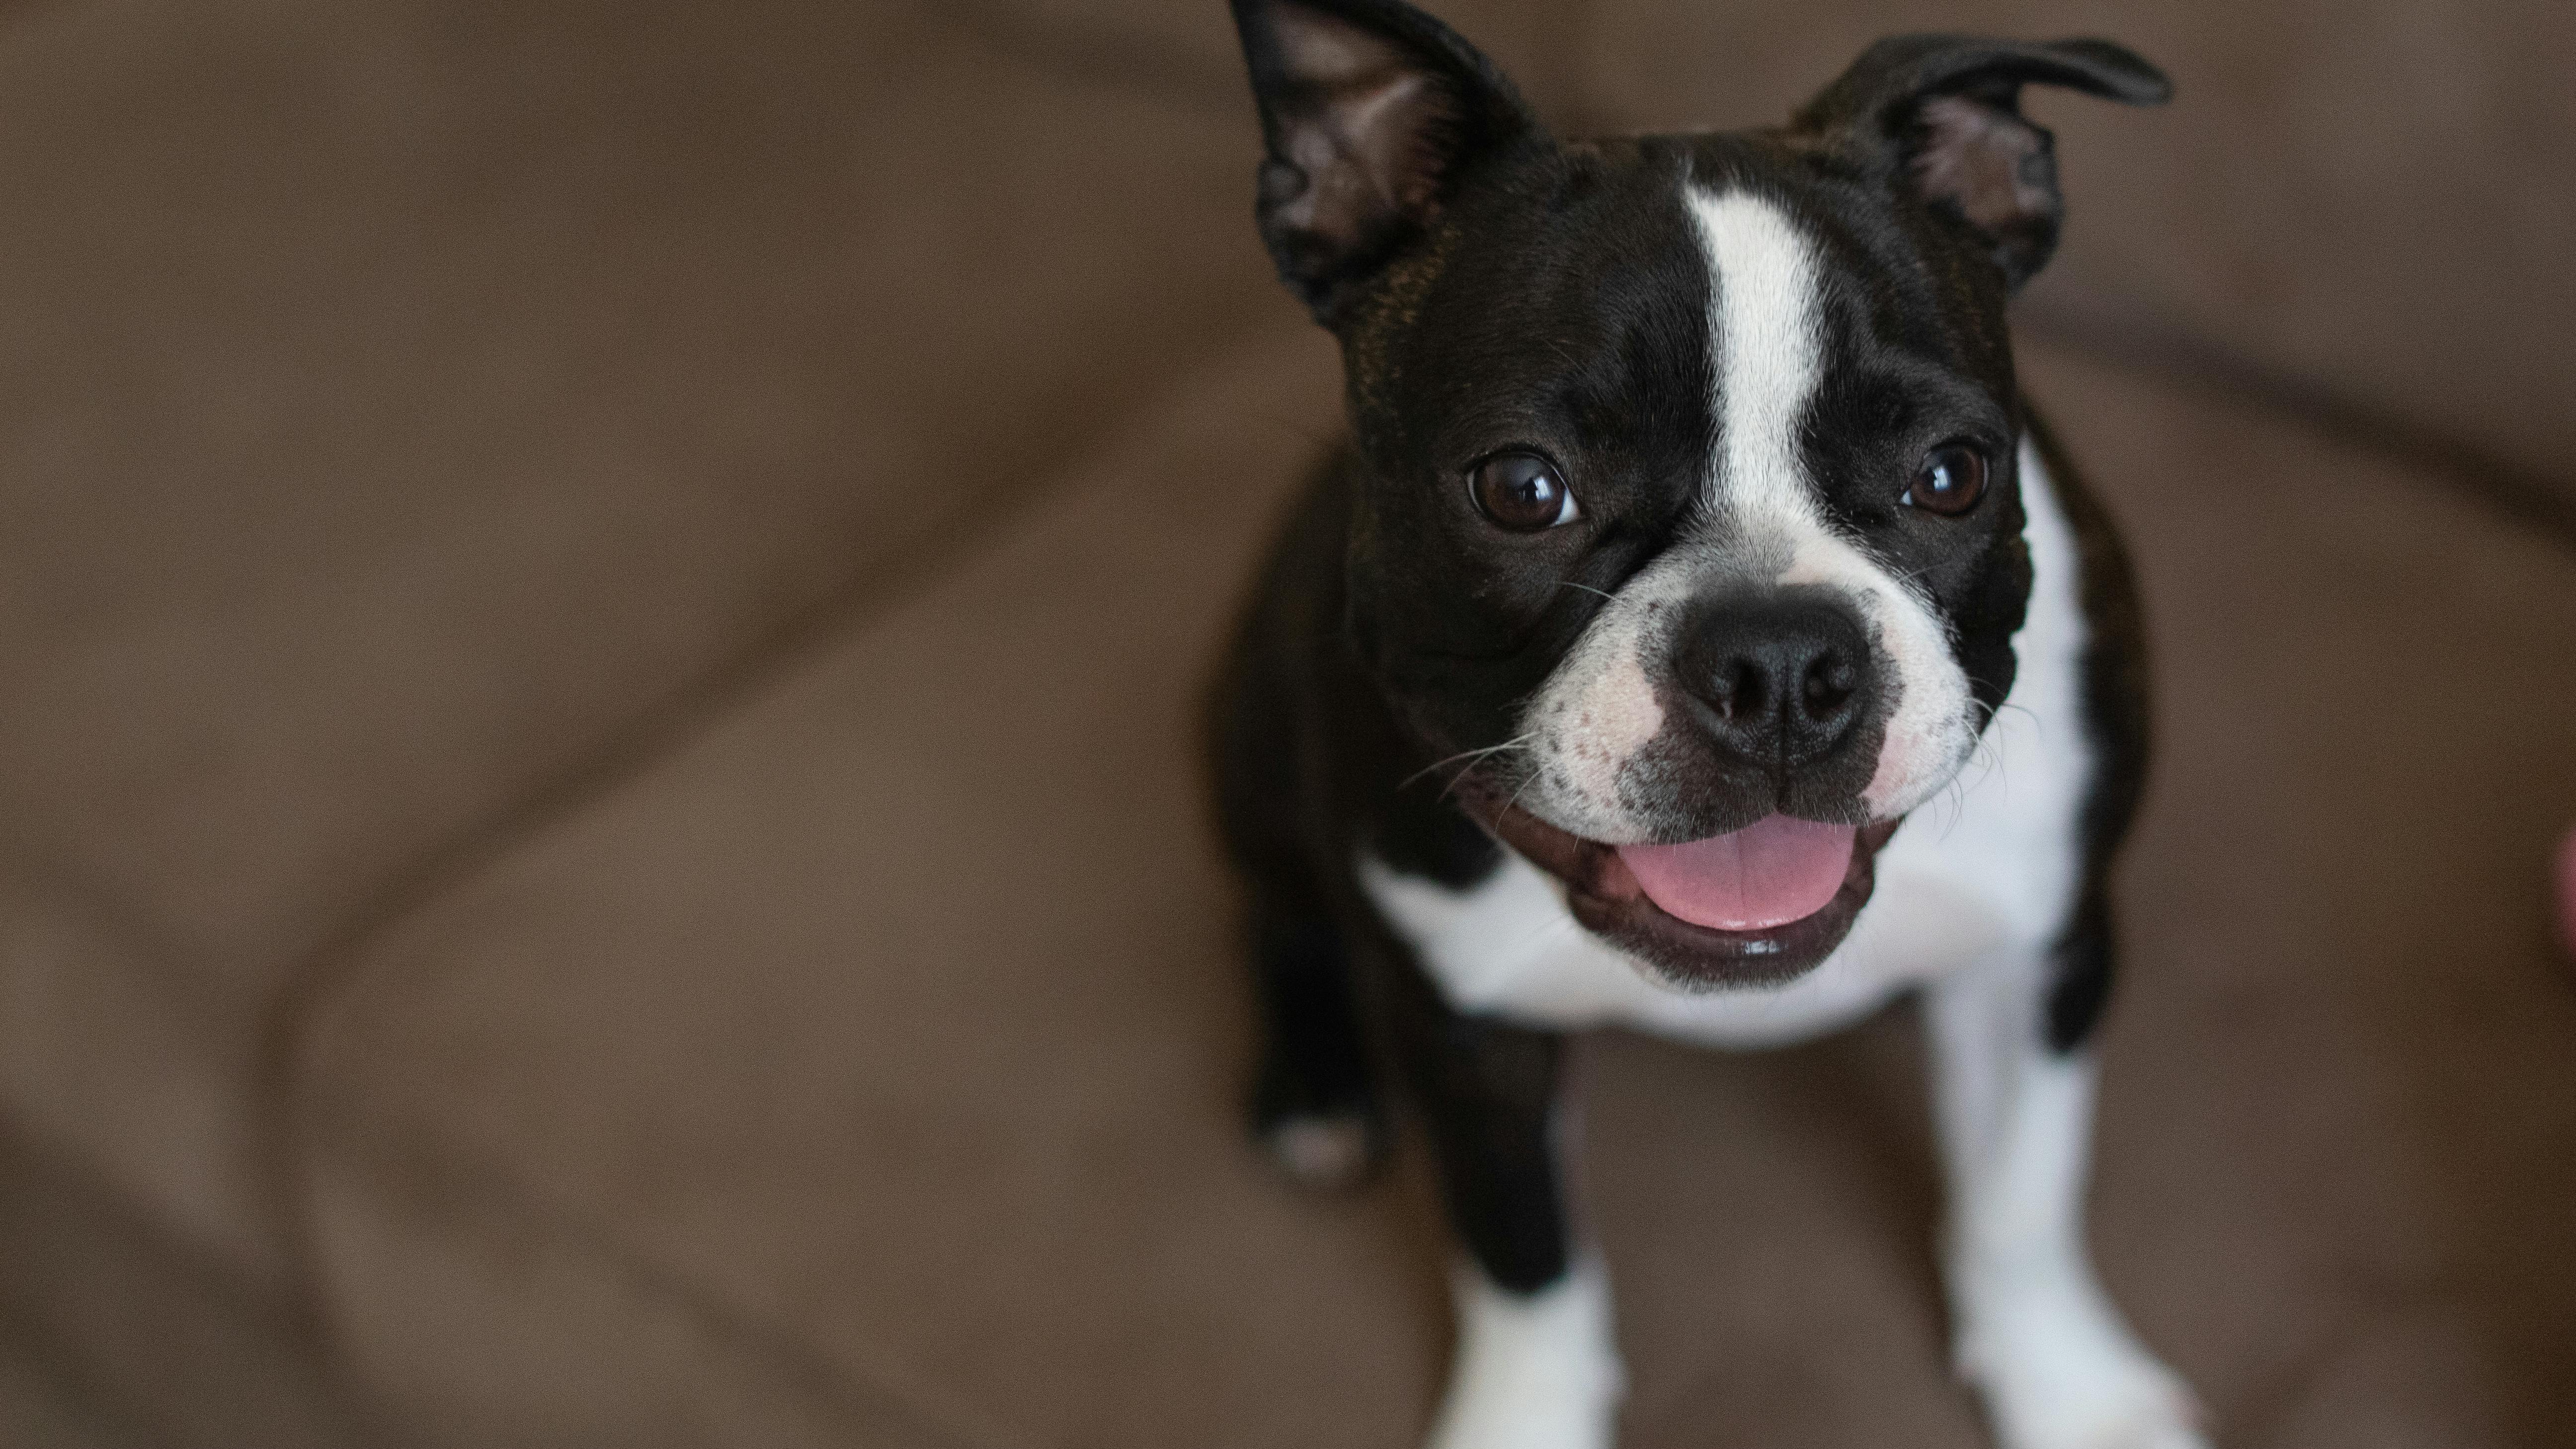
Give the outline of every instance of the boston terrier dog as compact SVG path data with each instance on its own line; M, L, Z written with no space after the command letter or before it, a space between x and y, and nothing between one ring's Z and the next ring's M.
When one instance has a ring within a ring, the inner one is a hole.
M2063 215L2049 136L2018 109L2032 82L2142 105L2169 96L2161 73L2117 44L1908 36L1880 41L1782 128L1733 133L1559 140L1488 60L1438 20L1395 0L1232 0L1262 124L1257 223L1284 281L1341 344L1351 431L1291 514L1219 681L1213 718L1222 832L1245 881L1266 1041L1252 1106L1260 1140L1298 1178L1347 1179L1384 1150L1383 1061L1421 1111L1461 1254L1457 1362L1431 1440L1438 1449L1597 1449L1610 1443L1621 1378L1598 1259L1570 1226L1558 1089L1565 1031L1613 1023L1729 1047L1820 1033L1920 989L1950 1201L1942 1254L1959 1364L2009 1449L2183 1449L2203 1445L2190 1393L2138 1342L2095 1280L2081 1229L2095 1029L2113 974L2109 868L2137 800L2145 754L2143 657L2128 568L2104 518L2016 390L2004 305L2051 254Z

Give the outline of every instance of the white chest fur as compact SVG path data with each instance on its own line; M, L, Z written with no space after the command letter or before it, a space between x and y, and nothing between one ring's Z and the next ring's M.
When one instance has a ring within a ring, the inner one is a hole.
M1575 923L1554 880L1514 854L1487 880L1461 893L1397 873L1363 853L1360 878L1382 914L1412 946L1453 1006L1561 1029L1618 1024L1715 1045L1750 1046L1800 1039L1856 1019L1907 986L2004 954L2043 950L2063 925L2079 875L2078 818L2092 761L2082 717L2081 664L2087 634L2079 600L2079 560L2072 533L2034 449L2024 447L2019 467L2035 581L2027 618L2015 641L2019 669L2005 705L1952 789L1913 813L1878 857L1876 890L1844 944L1818 969L1784 987L1694 995L1663 988Z

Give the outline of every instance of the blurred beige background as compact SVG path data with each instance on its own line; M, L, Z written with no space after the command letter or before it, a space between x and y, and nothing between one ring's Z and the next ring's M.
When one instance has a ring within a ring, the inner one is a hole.
M1245 1013L1188 736L1191 694L1267 522L1336 417L1333 355L1272 282L1249 224L1254 132L1219 0L11 1L0 8L0 1443L39 1445L1403 1446L1418 1437L1444 1350L1438 1242L1416 1166L1360 1199L1304 1203L1269 1183L1233 1132ZM2545 941L2543 857L2576 802L2576 83L2576 8L2543 3L1977 3L1460 0L1440 7L1571 130L1772 121L1885 31L2105 32L2169 67L2181 93L2162 113L2035 97L2059 137L2071 230L2024 309L2026 373L2134 536L2162 653L2162 769L2128 873L2130 972L2111 1030L2095 1221L2104 1270L2146 1334L2205 1391L2229 1449L2461 1449L2562 1443L2576 1282L2576 973ZM1587 1046L1590 1196L1621 1286L1633 1445L1981 1445L1968 1400L1946 1380L1928 1250L1933 1189L1904 1014L1842 1043L1736 1060L1609 1038Z

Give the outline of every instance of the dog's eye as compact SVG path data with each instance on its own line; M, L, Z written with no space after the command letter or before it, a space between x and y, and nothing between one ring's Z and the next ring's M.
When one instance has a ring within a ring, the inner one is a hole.
M1470 474L1470 492L1475 505L1493 524L1513 532L1537 532L1573 521L1581 515L1575 500L1551 462L1535 453L1515 451L1497 454L1477 464Z
M1904 504L1947 516L1961 515L1976 505L1985 490L1988 468L1984 454L1968 444L1952 443L1936 448L1926 457L1902 498Z

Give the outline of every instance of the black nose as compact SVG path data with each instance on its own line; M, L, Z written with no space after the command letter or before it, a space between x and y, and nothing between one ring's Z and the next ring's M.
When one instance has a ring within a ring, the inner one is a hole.
M1703 707L1701 720L1722 748L1752 764L1774 769L1793 769L1829 753L1851 736L1875 688L1869 643L1856 613L1835 592L1813 586L1759 591L1732 591L1696 600L1684 619L1675 659L1679 682Z

